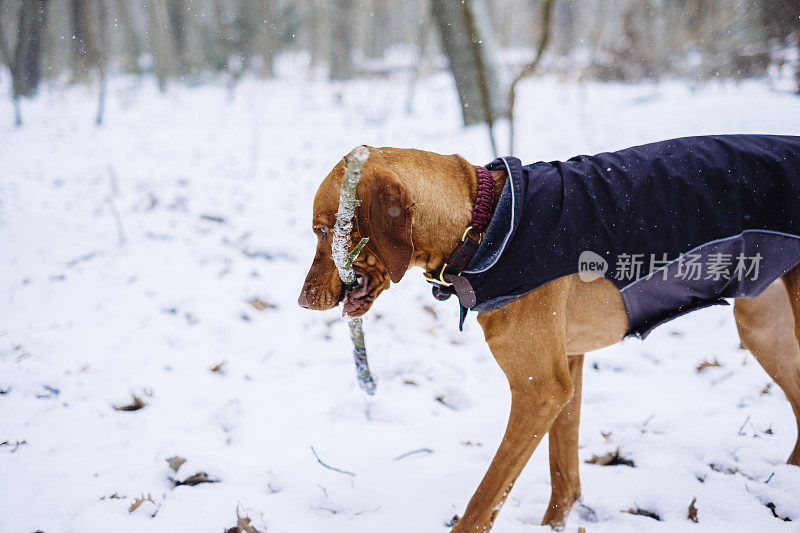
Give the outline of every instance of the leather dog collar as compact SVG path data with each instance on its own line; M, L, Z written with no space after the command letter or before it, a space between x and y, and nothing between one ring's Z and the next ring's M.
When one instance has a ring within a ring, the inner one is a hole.
M495 184L491 173L484 166L475 166L477 178L477 191L470 226L464 231L461 241L442 266L436 273L425 272L424 276L429 283L433 284L432 291L434 297L439 300L445 300L455 293L454 284L458 284L461 279L461 275L477 251L481 241L491 219Z

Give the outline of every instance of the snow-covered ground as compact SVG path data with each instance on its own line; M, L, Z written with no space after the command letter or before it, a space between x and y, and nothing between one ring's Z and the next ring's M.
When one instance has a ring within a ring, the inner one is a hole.
M266 82L244 80L231 99L224 87L171 88L165 96L128 78L112 80L105 127L93 126L95 98L83 88L45 89L37 100L23 103L25 127L14 130L7 96L0 99L0 443L0 506L0 533L220 531L235 524L237 510L263 532L440 532L454 514L461 513L487 467L504 430L509 404L508 389L471 316L463 333L458 333L456 303L436 303L418 271L380 298L365 325L372 367L380 383L373 399L356 387L347 329L337 310L321 313L301 310L295 301L316 243L310 227L311 201L317 185L338 159L358 144L408 146L463 155L477 164L492 159L483 128L461 129L451 78L438 74L421 82L412 114L406 114L404 80L358 81L342 84L288 78ZM796 531L800 520L800 469L784 465L795 440L795 422L784 396L738 342L729 309L715 307L658 328L646 342L632 340L587 356L580 453L583 460L619 449L636 467L582 464L583 499L568 521L568 532L583 526L589 532L698 531ZM546 80L524 83L520 98L519 155L525 162L561 158L690 134L752 132L800 134L800 99L758 83L714 84L694 90L676 82L657 85L564 84ZM543 442L517 484L495 526L498 532L536 531L550 496L546 446ZM183 480L201 471L217 482L175 487L171 479ZM116 411L136 395L147 405L135 412ZM658 513L662 521L623 512L633 507ZM174 474L165 460L175 455L187 460ZM686 520L688 506L695 497L699 524ZM698 363L716 360L722 365L697 372ZM136 497L153 498L129 513ZM255 297L267 305L260 311L249 302ZM320 460L347 473L325 469Z

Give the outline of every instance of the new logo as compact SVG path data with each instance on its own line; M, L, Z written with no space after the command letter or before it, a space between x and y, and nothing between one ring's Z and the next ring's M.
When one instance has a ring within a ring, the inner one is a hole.
M581 280L585 282L590 282L602 277L603 277L608 270L608 262L601 256L591 251L582 251L579 257L578 273Z

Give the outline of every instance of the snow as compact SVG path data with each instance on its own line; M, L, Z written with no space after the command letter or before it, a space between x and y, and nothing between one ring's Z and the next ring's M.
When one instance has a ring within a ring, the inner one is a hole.
M464 509L502 437L509 406L508 388L472 316L459 334L455 301L437 303L417 270L380 298L364 324L372 369L378 380L377 395L368 398L357 386L346 324L336 310L320 313L300 309L295 302L315 247L310 218L315 188L340 158L359 144L405 146L463 155L477 164L492 159L484 128L461 129L451 78L437 75L421 80L412 114L405 114L406 81L400 78L339 83L286 78L273 81L243 80L232 95L222 86L173 87L162 97L151 84L120 77L111 81L105 127L94 128L95 97L83 88L46 88L37 100L23 103L24 128L12 128L13 109L5 96L0 101L0 442L11 441L0 449L0 532L102 532L221 531L235 524L237 508L262 532L446 531L444 523ZM800 517L800 469L783 464L794 446L796 427L790 406L751 356L740 349L729 307L697 312L657 329L644 343L635 339L586 356L580 459L618 450L636 467L582 464L583 499L568 519L568 532L583 526L590 532L696 531L685 515L694 497L703 531L795 531ZM677 136L710 133L800 133L800 99L757 82L713 84L694 88L672 81L656 85L577 84L548 79L522 83L518 127L519 156L526 162L567 157ZM494 529L501 532L536 532L550 494L546 442L542 443L511 493ZM170 477L182 480L202 470L218 483L173 487ZM134 393L147 403L142 410L121 413L112 408L130 402ZM636 507L658 513L664 522L623 512ZM188 460L174 475L165 460L175 455ZM153 500L129 514L134 498L150 494ZM126 242L121 244L111 204L118 210ZM722 365L697 373L697 364L717 358ZM793 522L779 521L764 504L770 503ZM257 296L268 306L260 311L248 302ZM502 147L507 137L502 124L497 127Z

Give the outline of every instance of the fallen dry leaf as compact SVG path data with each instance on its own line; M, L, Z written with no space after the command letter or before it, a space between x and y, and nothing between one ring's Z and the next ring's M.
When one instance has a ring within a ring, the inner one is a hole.
M219 480L214 480L209 478L205 472L199 472L181 481L174 481L176 487L184 485L187 486L195 486L204 483L215 483Z
M277 305L273 304L274 303L267 302L257 297L253 297L249 302L254 308L260 311L277 309Z
M6 441L0 442L0 446L13 446L13 448L10 453L12 453L16 452L19 447L23 445L27 445L28 444L26 440L18 440L14 442L8 440L4 440Z
M624 465L632 467L636 467L632 460L625 458L620 455L619 448L616 451L608 453L602 456L595 455L590 459L586 460L585 463L590 464L597 464L601 466L609 466Z
M722 366L716 358L711 362L703 360L701 363L697 365L696 369L698 373L702 373L709 368L714 367L720 367Z
M225 374L224 368L225 362L226 361L223 361L211 367L210 370L212 372L221 374Z
M765 506L770 509L774 517L779 519L785 522L789 522L792 520L787 516L781 516L777 513L775 504L773 502L769 502L765 504Z
M254 527L250 518L245 515L241 517L238 507L236 512L237 518L237 522L235 526L226 530L225 533L262 533Z
M695 499L694 497L688 508L688 519L695 523L698 523L698 511L695 505L696 501L696 497Z
M166 461L171 469L175 472L179 471L178 470L186 461L185 459L178 456L176 456L166 459Z
M629 514L648 517L653 519L657 521L661 521L661 517L657 514L651 511L637 507L635 507L622 512L626 512Z
M114 409L118 411L130 412L139 410L146 406L146 404L138 395L133 395L133 400L131 404L120 406L113 406Z
M732 475L737 473L755 482L757 478L744 472L737 467L727 467L714 463L710 463L709 466L711 469L717 472Z
M129 506L129 513L133 513L135 511L144 503L148 501L155 504L155 503L150 494L149 493L146 497L142 496L135 498L134 502Z

